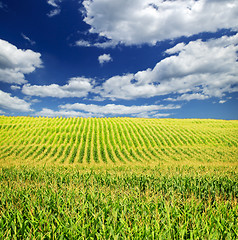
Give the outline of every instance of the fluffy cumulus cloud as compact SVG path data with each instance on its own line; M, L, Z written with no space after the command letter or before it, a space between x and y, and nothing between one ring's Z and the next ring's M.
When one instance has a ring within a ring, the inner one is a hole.
M112 104L108 104L104 106L90 104L74 103L76 104L71 104L61 105L60 107L61 109L74 110L78 110L92 113L97 114L111 114L118 115L137 114L146 113L154 111L162 110L166 110L177 109L181 107L178 105L171 105L173 104L165 105L151 105L135 106L137 105L129 106Z
M22 112L28 112L33 110L30 107L30 103L27 102L17 97L12 97L11 94L4 92L0 90L0 108L1 108L9 110L17 111Z
M223 28L237 30L238 14L238 1L234 0L179 0L175 1L169 0L120 0L83 0L85 20L85 22L91 26L90 32L98 34L116 43L122 43L128 45L148 43L151 44L167 39L173 39L182 36L189 36L203 32L215 32L219 29Z
M93 85L93 81L94 80L81 77L74 77L76 78L71 78L66 85L61 86L57 84L45 85L35 85L25 84L22 89L23 93L30 96L49 97L65 98L68 97L86 97L91 90L92 90Z
M22 88L18 85L11 85L11 89L14 90L20 90Z
M136 117L166 117L170 115L169 113L160 113L159 111L169 110L173 109L177 109L182 106L172 104L166 105L157 105L129 106L112 104L108 104L103 106L92 104L88 104L76 103L74 104L68 104L59 106L60 109L57 111L47 108L43 108L40 112L36 113L36 115L53 117L57 116L72 117L96 117L111 116L109 115L115 116L128 115Z
M0 81L9 83L22 84L27 82L25 79L25 74L28 74L32 72L37 68L41 67L42 66L41 55L42 54L34 52L31 50L25 50L19 49L15 46L8 42L0 39Z
M131 100L139 98L149 98L157 96L174 95L164 99L170 101L179 101L202 100L208 99L212 97L223 98L227 93L238 92L238 64L237 60L238 42L238 34L231 36L226 36L216 39L211 39L205 42L201 40L192 41L186 44L180 43L169 49L165 53L166 57L151 68L134 73L130 73L123 75L116 75L106 80L100 85L96 86L95 82L91 79L80 77L70 79L66 85L61 86L56 84L46 85L45 86L25 84L22 89L23 94L32 96L65 98L66 97L87 97L88 93L93 93L95 98L104 99L108 98L112 100L118 99ZM101 61L110 60L110 55L107 59L103 57Z
M206 99L212 97L216 97L220 98L226 94L238 91L238 64L237 60L238 42L238 34L231 36L224 36L218 39L212 39L206 42L199 40L190 42L187 44L181 43L165 52L169 55L164 59L157 63L153 69L149 69L132 74L127 74L123 76L114 76L104 82L100 90L101 97L115 99L125 99L146 98L170 94L179 94L178 100Z
M112 61L112 59L110 55L111 54L102 54L104 55L100 55L98 58L99 63L102 65L105 63Z

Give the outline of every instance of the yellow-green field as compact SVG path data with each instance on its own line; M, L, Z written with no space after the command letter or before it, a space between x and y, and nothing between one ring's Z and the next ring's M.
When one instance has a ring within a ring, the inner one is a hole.
M238 149L238 121L208 120L149 119L115 118L46 118L16 117L0 117L0 137L1 141L0 156L2 165L17 164L62 164L66 165L109 164L123 164L179 162L195 163L224 162L232 164L237 163Z
M88 119L80 118L53 118L9 117L0 116L0 239L238 239L238 121L188 119L184 120L172 119L95 118Z

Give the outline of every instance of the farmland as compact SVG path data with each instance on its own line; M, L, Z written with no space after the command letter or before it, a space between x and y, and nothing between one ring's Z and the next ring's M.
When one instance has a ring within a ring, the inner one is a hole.
M237 203L238 193L238 121L187 119L182 120L174 119L90 118L58 118L8 117L0 116L0 137L1 141L0 152L0 239L165 239L235 239L238 235L238 207Z
M17 117L0 117L0 133L1 145L0 152L1 164L48 164L52 163L57 164L76 165L80 163L86 164L103 163L109 164L132 163L143 163L181 161L212 162L236 162L237 158L238 130L238 121L206 120L141 119L121 118L91 118L87 119L83 118L39 118Z

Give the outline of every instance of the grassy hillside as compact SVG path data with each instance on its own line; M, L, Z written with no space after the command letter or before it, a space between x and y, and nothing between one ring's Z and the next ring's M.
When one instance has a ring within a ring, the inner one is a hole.
M238 121L206 120L140 119L122 118L97 119L69 118L65 119L57 118L5 117L1 116L0 121L0 239L139 239L237 239L238 233Z
M238 154L238 121L208 120L148 119L116 118L92 118L88 119L80 118L55 118L9 117L0 116L0 137L1 141L0 154L1 164L22 164L49 163L70 164L117 163L143 163L181 161L206 162L236 162Z

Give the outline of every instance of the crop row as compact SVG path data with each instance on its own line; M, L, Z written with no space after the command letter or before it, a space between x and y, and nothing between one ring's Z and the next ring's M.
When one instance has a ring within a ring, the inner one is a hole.
M114 118L42 118L20 117L2 117L0 119L0 136L1 140L0 153L0 158L5 160L9 159L33 161L49 161L63 163L80 163L103 162L107 163L128 162L138 162L166 161L171 159L176 161L194 159L200 161L236 161L238 138L238 121L232 121L204 120L200 122L196 120L148 119Z

